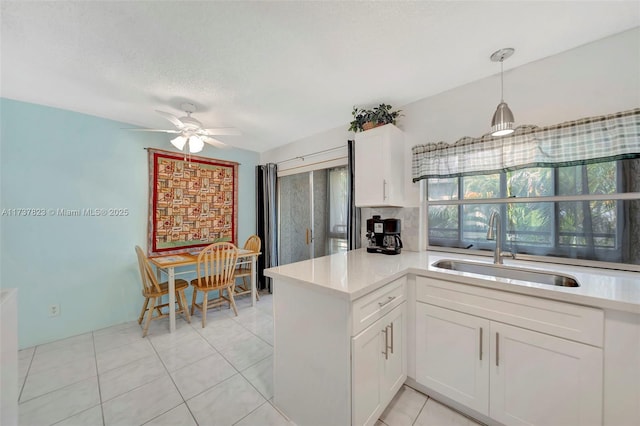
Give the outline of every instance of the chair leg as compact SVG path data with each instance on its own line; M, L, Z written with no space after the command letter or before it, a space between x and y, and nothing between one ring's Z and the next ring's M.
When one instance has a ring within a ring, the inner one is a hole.
M185 305L184 301L181 296L181 292L180 291L176 291L175 294L175 298L176 302L178 305L178 311L177 309L176 314L179 313L183 313L184 315L185 309Z
M191 323L191 317L189 311L188 306L186 303L186 297L184 293L184 290L180 290L182 291L179 291L179 297L182 301L182 305L183 312L186 317L188 323Z
M150 305L149 311L145 324L143 331L143 338L147 335L148 329L150 325L153 315L153 311L155 306L157 302L157 298L152 298L151 303L151 307Z
M230 287L226 289L229 297L230 303L236 316L238 316L237 308L235 302L234 297L233 295L234 291L233 287Z
M248 278L243 276L242 278L243 282L243 286L245 290L248 288L250 290L251 287L249 282L249 287L247 287L247 284L246 279ZM256 289L256 300L258 301L260 300L257 288Z
M191 305L191 309L190 311L192 316L194 313L194 309L196 305L196 303L197 291L195 287L193 289L192 303Z
M208 304L208 293L206 292L202 293L204 294L202 304L202 328L205 328L206 324L207 302Z
M141 324L143 320L145 312L146 312L149 301L149 297L145 297L145 301L144 301L142 309L140 315L138 319L138 323Z

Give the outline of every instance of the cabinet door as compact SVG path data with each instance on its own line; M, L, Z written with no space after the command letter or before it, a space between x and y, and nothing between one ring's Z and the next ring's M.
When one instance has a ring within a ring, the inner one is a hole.
M417 303L416 312L416 381L483 414L489 414L489 335L490 321L485 319L422 303Z
M602 425L602 390L603 358L601 349L587 345L499 323L491 322L491 395L490 416L505 425Z
M404 202L404 136L401 130L391 124L356 134L355 143L355 206L402 206Z
M373 425L384 407L382 405L380 378L382 367L384 347L385 343L384 338L385 328L381 318L352 339L352 425Z
M372 206L381 205L386 203L387 192L386 163L384 160L384 135L379 133L373 136L363 137L357 137L355 145L355 202L356 206Z
M382 338L388 343L385 352L381 357L384 359L381 386L381 397L383 405L387 405L395 395L405 381L407 377L406 342L406 303L403 303L387 314L382 320L387 329L386 334L383 333Z

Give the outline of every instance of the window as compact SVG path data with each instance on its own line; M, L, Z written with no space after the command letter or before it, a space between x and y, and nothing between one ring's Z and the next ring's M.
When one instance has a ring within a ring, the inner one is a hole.
M348 247L347 240L347 207L348 203L347 194L348 187L347 170L346 166L337 168L328 169L329 218L328 225L328 254L330 254L347 251Z
M535 167L490 174L481 174L447 178L427 178L428 245L449 247L494 250L495 242L486 240L489 217L494 210L500 213L505 244L504 249L517 253L605 261L610 262L640 264L638 250L631 241L640 239L640 177L637 172L640 160L629 159L555 168L547 167Z

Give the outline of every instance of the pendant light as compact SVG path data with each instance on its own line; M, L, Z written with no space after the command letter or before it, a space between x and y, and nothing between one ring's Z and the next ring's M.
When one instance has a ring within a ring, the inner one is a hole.
M503 93L503 61L513 55L515 50L512 48L503 48L493 53L490 57L491 61L496 62L500 62L501 68L501 100L493 116L491 123L491 136L503 136L514 132L514 119L513 114L506 103L504 102Z

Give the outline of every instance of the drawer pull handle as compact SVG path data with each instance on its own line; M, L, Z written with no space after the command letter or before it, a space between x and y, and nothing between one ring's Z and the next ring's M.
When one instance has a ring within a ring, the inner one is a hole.
M396 297L397 296L388 296L388 299L384 302L380 302L378 303L380 307L382 307L393 301Z
M496 366L499 366L499 334L500 333L496 332Z
M484 328L480 327L479 332L479 360L482 361L483 351L483 329Z
M394 352L394 325L393 321L390 325L391 335L391 344L390 348L392 355Z

